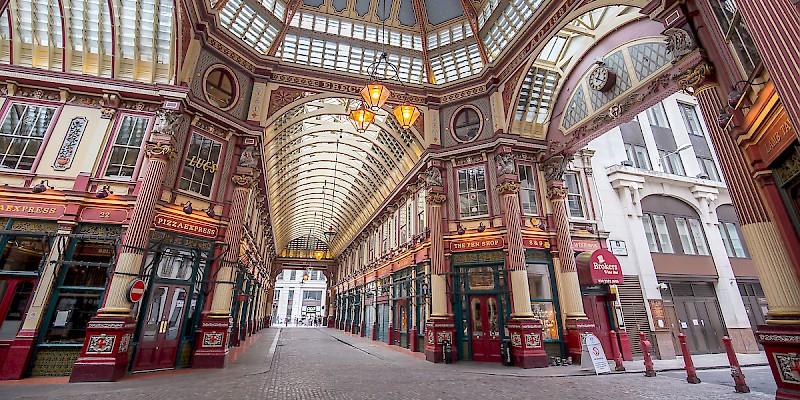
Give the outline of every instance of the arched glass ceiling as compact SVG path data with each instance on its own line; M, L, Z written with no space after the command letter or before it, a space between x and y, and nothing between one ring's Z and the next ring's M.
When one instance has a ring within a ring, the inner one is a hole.
M324 232L332 228L338 233L328 245L334 256L352 238L416 163L424 149L413 134L399 132L387 112L381 111L372 126L363 133L356 132L346 116L352 100L341 98L324 98L310 101L292 108L276 119L268 129L268 139L266 145L268 187L273 227L277 248L283 250L293 241L311 236L325 241Z
M640 17L638 8L627 6L608 6L595 9L578 17L553 36L534 61L522 80L515 113L514 132L543 132L550 119L550 112L562 78L568 75L584 53L600 38L619 27Z
M263 0L207 0L211 13L217 12L219 26L230 32L232 37L251 47L259 54L278 57L287 62L363 75L368 67L384 51L400 69L400 78L407 82L443 84L480 73L487 63L497 59L512 41L517 38L546 0ZM380 30L385 23L385 31Z
M152 83L172 83L174 77L176 36L174 0L120 0L116 1L94 0L11 0L6 10L0 17L0 63L131 80Z

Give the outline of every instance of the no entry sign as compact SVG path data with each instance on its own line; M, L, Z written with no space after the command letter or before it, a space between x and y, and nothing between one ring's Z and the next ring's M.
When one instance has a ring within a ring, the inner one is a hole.
M135 279L130 285L128 291L129 300L134 303L139 302L143 298L145 290L145 283L140 279Z

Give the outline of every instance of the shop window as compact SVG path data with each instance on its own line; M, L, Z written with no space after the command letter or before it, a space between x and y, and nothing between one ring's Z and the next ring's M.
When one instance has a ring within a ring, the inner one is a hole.
M483 167L475 167L457 171L458 180L459 208L461 218L475 217L488 214L487 192L485 178L485 172Z
M192 275L194 264L194 256L191 251L168 248L163 253L157 267L157 275L161 278L179 280L189 280Z
M204 196L210 196L216 173L218 170L218 164L222 146L219 142L196 133L193 133L190 140L181 178L179 188L185 190L200 194Z
M689 134L697 136L704 136L704 132L698 115L695 106L686 103L678 102L678 107L679 109Z
M0 300L4 301L9 301L7 308L4 309L4 304L0 304L0 309L2 320L0 320L0 340L13 340L16 336L21 326L35 283L31 280L0 280Z
M528 281L530 292L531 304L533 315L543 323L543 339L548 340L559 340L557 316L555 311L552 281L550 268L548 264L527 264L527 271Z
M535 169L530 165L519 165L518 170L521 187L520 188L520 196L523 214L530 215L538 215L538 206L536 188Z
M565 185L568 190L567 199L566 199L570 217L575 218L586 218L584 198L581 189L578 179L578 175L575 173L564 173L564 179Z
M721 180L714 161L712 159L708 158L701 157L697 157L698 164L703 173L707 175L709 180L719 181Z
M9 107L0 129L0 167L18 170L31 170L40 150L44 137L47 134L57 108L44 106L19 103L14 103Z
M141 117L129 115L124 115L120 121L115 137L105 175L107 177L132 177L142 153L141 148L146 134L150 119L146 117Z
M733 49L736 56L743 71L745 77L749 77L761 61L761 59L756 47L747 29L739 11L733 0L710 0L710 4L722 32L729 47Z
M0 257L0 271L30 272L37 272L42 263L45 249L45 243L41 237L36 237L16 235L10 235L6 244Z
M646 147L629 143L624 143L627 158L635 167L643 169L651 169L649 157Z
M492 267L473 267L468 269L468 285L470 290L492 290L495 288L494 275L494 271Z

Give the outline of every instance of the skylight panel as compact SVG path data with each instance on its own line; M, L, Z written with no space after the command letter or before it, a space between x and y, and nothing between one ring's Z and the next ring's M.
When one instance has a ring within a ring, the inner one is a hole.
M512 0L498 17L482 40L488 51L489 60L492 61L498 57L500 53L521 30L531 18L544 0Z
M491 16L498 5L498 0L488 0L484 5L480 11L478 15L478 25L479 29L482 29L486 22Z
M541 52L539 56L540 60L546 61L554 63L558 61L558 59L567 43L568 38L560 35L556 35L547 43L545 47Z
M465 48L458 48L454 50L431 56L431 68L437 83L444 83L467 77L479 73L483 68L483 64L480 57L480 50L475 42Z
M548 114L553 101L553 96L561 76L555 71L547 69L533 67L528 73L525 78L522 85L516 111L516 120L536 123L541 124L546 122L546 118Z
M255 10L240 0L229 0L220 14L220 20L223 26L231 31L235 36L240 38L247 44L251 46L260 53L266 53L271 44L277 36L278 32L278 28L272 24Z

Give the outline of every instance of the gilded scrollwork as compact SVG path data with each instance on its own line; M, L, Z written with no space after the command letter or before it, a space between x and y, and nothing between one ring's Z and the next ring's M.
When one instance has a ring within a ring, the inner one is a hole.
M714 70L712 64L704 60L683 72L673 75L673 79L675 80L679 90L686 90L689 88L695 89L702 84L705 79L706 78L712 75Z
M521 187L519 183L511 181L506 181L497 185L496 188L499 194L502 195L511 194L515 194L519 192Z
M173 145L169 143L159 142L147 142L145 146L145 151L148 158L164 158L168 160L173 159L176 155L176 151Z
M432 204L439 205L443 204L446 200L447 198L445 194L439 193L435 193L431 192L433 193L428 193L426 196L426 200L427 204Z
M565 199L568 193L568 189L564 187L558 186L552 186L547 189L547 197L552 201L557 200L561 200Z
M231 178L233 182L237 185L248 188L252 186L256 182L256 177L252 175L238 174L234 174Z

